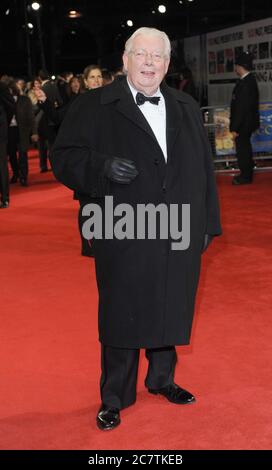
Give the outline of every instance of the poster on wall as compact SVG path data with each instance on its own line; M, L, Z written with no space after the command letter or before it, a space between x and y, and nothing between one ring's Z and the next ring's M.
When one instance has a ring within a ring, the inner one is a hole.
M215 108L213 115L213 119L215 127L215 148L217 157L224 156L230 156L235 154L235 146L234 141L231 134L229 130L230 114L230 107L223 107L221 108Z
M269 18L245 24L207 34L207 60L208 82L208 97L210 106L217 105L229 105L233 88L238 78L235 72L235 61L242 51L249 51L252 55L254 60L253 65L260 92L260 101L272 101L272 18Z
M253 134L252 139L253 153L272 153L272 102L268 102L260 104L260 127L257 132Z
M229 130L229 125L230 107L215 107L213 114L214 129L215 151L216 157L222 157L235 155L236 152L235 147L235 143ZM252 135L251 139L253 154L268 153L272 153L272 102L268 102L260 104L260 128Z

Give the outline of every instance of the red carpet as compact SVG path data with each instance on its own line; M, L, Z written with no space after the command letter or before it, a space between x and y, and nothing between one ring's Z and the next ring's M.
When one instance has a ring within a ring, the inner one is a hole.
M191 347L178 347L179 359L175 381L196 394L197 404L188 407L176 406L146 392L143 383L147 363L142 356L139 375L137 404L122 412L122 426L108 434L96 429L95 418L99 403L100 352L97 337L97 298L93 260L80 257L80 243L77 231L77 203L73 201L71 192L54 181L52 173L39 174L36 159L31 158L30 187L12 186L10 209L0 211L1 255L1 329L0 356L1 360L0 449L272 449L272 375L271 371L272 351L271 291L272 275L272 174L258 174L253 186L232 187L229 176L220 176L218 180L222 211L224 236L216 240L203 259L203 267Z

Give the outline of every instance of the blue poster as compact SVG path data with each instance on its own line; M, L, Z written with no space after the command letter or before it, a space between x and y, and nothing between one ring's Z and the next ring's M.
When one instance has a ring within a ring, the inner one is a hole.
M272 153L272 102L266 102L260 104L260 127L253 135L251 140L253 149L253 153Z
M214 109L213 117L215 128L215 144L216 156L219 157L235 155L236 152L235 147L235 143L229 130L229 119L230 107L223 107ZM272 153L272 102L262 102L259 107L260 113L260 128L253 134L251 139L253 151L253 154L264 153Z

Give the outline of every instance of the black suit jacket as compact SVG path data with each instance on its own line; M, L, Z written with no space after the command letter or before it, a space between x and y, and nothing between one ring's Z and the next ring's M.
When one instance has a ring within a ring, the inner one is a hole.
M255 77L251 72L245 78L239 79L234 88L231 102L230 125L230 131L234 131L240 134L250 134L256 130L260 126L259 115L259 93L257 83Z
M56 83L52 82L48 80L43 84L42 89L46 95L48 101L49 100L50 101L52 108L56 108L62 105L62 101ZM44 113L39 121L38 128L38 134L46 138L50 135L48 128L49 126L54 128L55 126L55 122L50 117L47 113Z
M6 84L0 81L0 143L7 141L7 136L8 126L15 112L15 103L13 98Z

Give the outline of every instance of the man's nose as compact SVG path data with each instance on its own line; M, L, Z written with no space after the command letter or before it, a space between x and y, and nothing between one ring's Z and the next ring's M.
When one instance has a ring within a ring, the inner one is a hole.
M147 65L151 65L153 62L153 55L150 53L146 53L145 58L145 62Z

